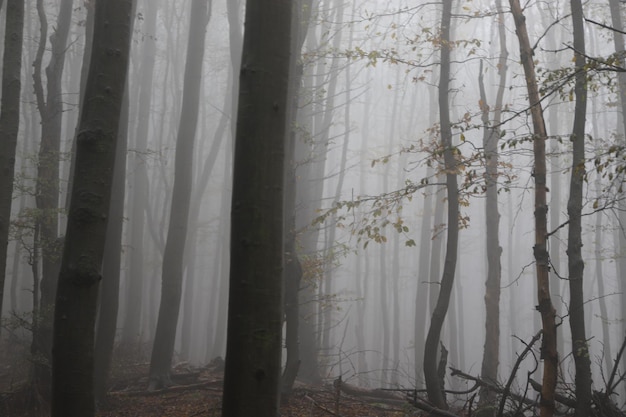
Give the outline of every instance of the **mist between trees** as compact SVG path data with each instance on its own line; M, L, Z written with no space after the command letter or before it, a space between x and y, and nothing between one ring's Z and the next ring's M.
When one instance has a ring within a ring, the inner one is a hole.
M623 415L625 394L626 243L624 189L626 166L626 71L623 21L626 6L618 0L538 2L463 0L437 2L309 0L268 0L247 6L243 0L0 0L0 50L3 56L0 125L0 353L2 391L13 381L24 381L29 405L45 412L51 402L54 416L91 416L110 389L110 373L121 364L150 362L147 391L173 386L172 367L182 362L199 367L225 356L223 416L276 416L279 396L288 399L297 380L314 386L333 383L370 394L377 387L411 394L407 402L438 415L460 415L463 407L488 415ZM73 409L58 404L76 394L80 397Z

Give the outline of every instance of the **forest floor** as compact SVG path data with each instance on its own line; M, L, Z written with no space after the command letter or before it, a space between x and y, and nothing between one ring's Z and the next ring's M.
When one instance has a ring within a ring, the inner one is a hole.
M221 407L223 372L221 365L213 363L202 368L192 368L183 364L176 367L172 377L174 386L158 391L147 391L148 381L148 363L133 364L127 363L113 370L111 389L104 403L100 405L96 417L221 417ZM380 397L366 394L376 392L376 390L361 390L356 387L354 392L348 393L331 385L319 386L312 386L297 382L290 399L281 405L281 417L326 417L331 416L354 417L415 417L428 415L419 411L399 394L379 390ZM27 407L24 392L28 389L25 383L27 376L25 370L29 368L23 363L12 362L8 365L4 364L0 370L0 417L47 417L46 406L41 407L39 412Z

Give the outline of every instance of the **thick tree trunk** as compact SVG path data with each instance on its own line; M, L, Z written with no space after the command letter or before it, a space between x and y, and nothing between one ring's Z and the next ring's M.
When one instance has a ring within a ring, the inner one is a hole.
M109 213L109 219L107 227L102 270L103 281L100 299L95 340L94 375L94 385L96 400L100 403L104 398L106 393L117 327L119 301L122 248L126 176L126 159L128 144L129 118L129 88L127 83L125 88L115 153L115 157ZM131 24L131 33L134 26L134 18ZM136 7L135 1L132 7ZM134 9L132 15L136 15Z
M533 172L535 180L535 245L533 249L536 264L538 304L536 308L541 314L543 333L543 339L541 357L544 361L543 378L540 406L540 417L548 417L554 415L555 405L554 398L558 372L558 356L556 334L555 312L550 295L549 270L549 257L547 249L547 213L548 209L546 197L547 190L546 183L546 159L545 144L547 136L536 76L532 50L523 13L518 0L509 0L516 27L516 32L519 42L521 60L525 74L533 126L533 145L534 161Z
M437 354L439 347L441 332L448 309L455 273L457 257L459 224L458 219L459 215L457 173L458 168L452 141L452 133L450 124L449 107L450 57L451 48L450 32L452 1L445 1L443 5L441 24L441 47L439 97L439 109L441 136L441 144L443 151L448 206L447 215L447 236L445 260L440 289L436 304L432 314L431 321L425 344L424 365L424 374L429 401L439 408L448 409L437 368L438 363Z
M227 417L276 417L278 413L281 358L282 309L283 224L283 195L286 122L288 99L289 60L292 2L284 0L273 0L262 3L248 2L246 12L234 161L233 193L231 211L231 256L227 347L222 416Z
M52 417L89 417L95 414L93 361L94 349L94 332L99 284L104 250L120 116L127 71L131 36L132 0L112 0L96 3L93 50L77 142L76 169L76 178L73 184L65 244L58 283L54 321L54 331L52 373ZM111 50L120 51L112 56Z
M586 336L584 307L585 303L583 287L584 273L584 263L582 255L582 219L583 187L585 179L585 125L587 101L585 42L582 4L580 0L571 0L575 58L575 94L576 98L573 131L571 138L573 145L570 193L568 204L569 227L567 255L568 255L570 299L569 310L569 321L572 338L572 353L575 364L576 417L586 417L590 415L591 407L591 381L590 354Z
M189 39L185 72L182 110L176 146L175 167L175 174L168 232L163 259L162 274L161 300L150 365L150 389L157 389L170 384L169 374L174 350L182 289L184 255L190 206L193 171L192 167L193 153L197 127L206 31L211 9L211 0L193 0L191 4L191 16L189 30Z
M24 22L24 0L8 0L7 5L4 46L2 76L2 97L0 103L0 254L0 320L2 316L9 236L9 226L10 222L17 143L20 120L22 53ZM18 274L14 267L13 274Z

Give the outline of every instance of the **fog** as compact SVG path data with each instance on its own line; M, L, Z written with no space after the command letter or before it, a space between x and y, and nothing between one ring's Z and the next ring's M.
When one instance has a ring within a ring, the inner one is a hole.
M303 271L299 289L301 378L329 383L341 376L343 382L373 388L425 388L422 367L425 340L440 288L446 252L448 202L439 112L441 4L436 2L314 0L301 27L306 29L296 66L302 74L296 97L297 114L290 124L294 152L285 156L295 178L292 212L285 211L285 233L293 233L295 254L286 249L285 259L298 258ZM498 382L505 383L522 351L542 326L537 306L534 211L533 126L515 26L507 1L500 15L494 1L474 0L452 2L449 108L460 193L459 242L452 293L440 339L448 352L447 366L480 376L485 342L485 283L488 273L487 222L499 222L500 276ZM161 304L164 254L171 220L182 213L170 212L174 190L176 143L181 123L187 45L189 38L190 0L139 0L135 16L127 89L128 110L125 191L121 245L119 301L113 363L149 363ZM183 283L172 364L204 365L225 354L228 304L230 211L236 102L243 26L243 0L212 1L205 39L197 127L191 164L193 177L183 267ZM26 12L22 72L21 112L2 313L5 360L28 364L34 324L46 321L45 289L39 290L60 253L37 224L49 224L50 215L59 220L51 225L55 239L64 235L73 150L81 100L81 74L86 43L87 1L74 1L59 94L43 98L62 104L58 161L58 186L52 207L41 207L41 142L46 133L34 80L41 23L34 0L25 0ZM617 57L609 3L593 0L584 3L586 53L588 57L582 226L585 324L595 390L603 389L624 339L622 265L625 260L622 199L624 130L620 104L622 57ZM548 243L552 303L555 307L562 383L573 384L575 372L568 312L570 301L567 249L575 75L570 2L528 2L524 7L547 127ZM497 204L499 218L486 218L487 184L483 113L487 107L489 129L498 129ZM540 381L540 346L538 342L517 371L516 387L524 387L529 371ZM41 5L49 24L47 38L56 33L61 2L44 0ZM45 72L56 53L48 41L42 54L42 91L47 92L52 78ZM446 373L446 388L465 389L474 384ZM504 78L501 108L495 109L501 74ZM500 64L502 45L506 48L505 68ZM500 21L506 44L501 45Z

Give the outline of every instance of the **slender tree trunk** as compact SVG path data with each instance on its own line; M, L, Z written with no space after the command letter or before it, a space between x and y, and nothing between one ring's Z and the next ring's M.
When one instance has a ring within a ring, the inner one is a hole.
M498 13L498 26L500 53L498 64L499 82L496 94L494 120L490 121L490 112L484 86L482 69L479 77L483 130L483 144L485 151L485 166L486 204L485 208L486 226L487 272L485 299L486 313L485 329L486 329L481 372L482 378L497 383L499 362L500 342L501 251L499 238L500 215L498 209L498 165L499 161L498 144L501 135L500 127L504 91L506 83L508 54L506 44L505 15L502 10L501 0L497 0L496 5ZM481 403L486 404L493 403L496 397L494 392L489 390L481 390Z
M452 133L450 124L449 107L450 57L451 48L450 31L452 8L452 1L445 1L443 5L441 24L441 45L439 99L439 109L441 136L441 144L443 151L448 206L447 215L447 238L445 259L439 294L435 307L432 314L431 321L425 344L424 365L424 374L429 401L439 408L447 409L447 405L441 385L437 367L438 366L437 353L439 346L442 327L447 313L454 280L457 257L459 224L458 225L459 209L458 203L457 164L455 156L455 150L452 144Z
M569 227L567 252L568 256L570 297L569 314L569 320L572 337L573 356L576 370L575 379L576 406L575 417L586 417L590 415L591 407L591 380L590 355L586 336L584 306L585 302L583 286L584 274L584 262L582 256L582 219L583 187L585 179L585 125L587 101L585 42L582 4L580 0L571 0L572 17L574 32L575 70L575 94L576 98L573 131L571 138L573 146L570 194L568 205Z
M144 31L146 35L143 39L140 78L137 119L135 133L134 152L131 161L134 168L129 195L133 197L129 203L129 234L130 238L129 259L130 264L128 273L125 280L124 324L122 328L121 343L125 349L137 348L141 337L140 331L142 306L145 302L145 297L143 289L144 273L144 251L145 207L148 203L148 192L149 188L146 162L147 154L148 130L152 97L154 70L156 54L156 27L157 15L160 4L160 0L143 0L146 6L144 14Z
M621 253L617 261L618 273L621 295L621 317L626 317L626 256L623 255L626 251L626 233L624 227L626 223L626 202L621 198L619 202L619 223L622 230L618 233L619 239L619 244L618 253ZM623 68L626 63L624 56L626 49L623 33L624 26L623 26L621 2L618 0L609 0L612 25L615 30L613 33L614 46L616 54L619 58L619 66ZM619 90L621 118L623 125L624 135L626 135L626 72L618 72L617 76L619 83ZM621 368L622 372L626 371L626 354L622 358ZM626 332L622 334L622 338L626 337Z
M52 328L55 294L59 271L62 242L58 235L59 203L60 190L59 185L59 172L61 141L61 131L64 107L62 93L62 77L65 64L65 58L71 22L73 0L61 0L56 26L56 30L50 38L51 46L50 62L46 68L46 93L44 93L41 77L43 50L47 33L47 23L43 3L38 1L38 11L41 25L39 50L34 66L35 90L41 121L41 140L38 154L36 190L36 205L39 213L36 222L38 238L36 244L41 254L41 270L39 314L33 335L33 354L38 358L34 362L34 382L39 395L48 401L49 393L50 362L52 341Z
M416 303L415 314L415 372L416 388L424 388L423 368L425 335L429 312L432 316L432 309L428 308L429 295L433 286L431 268L434 264L435 253L431 258L431 249L434 253L436 247L433 238L433 221L433 193L437 193L426 189L424 196L422 218L420 230ZM429 125L433 126L436 122L436 89L431 87L429 91ZM426 178L430 179L434 174L433 166L427 166ZM435 72L432 76L432 83L436 83ZM434 135L430 135L430 141L434 141ZM439 264L439 254L436 261Z
M150 366L150 389L155 389L170 385L170 368L174 350L182 290L184 254L190 206L193 171L192 167L193 153L197 126L206 32L211 10L212 0L193 0L191 4L191 14L181 116L176 146L175 167L175 175L168 232L163 259L161 296L161 300Z
M52 417L89 417L95 415L93 360L94 350L94 333L99 285L102 264L112 185L116 145L125 83L126 79L131 36L132 0L112 0L96 3L93 51L77 143L76 168L76 178L73 184L65 244L58 283L54 323L52 374ZM111 55L110 50L117 50L119 54Z
M429 263L430 259L433 213L433 206L432 195L428 190L423 201L423 210L420 231L420 241L418 261L418 276L415 315L415 336L414 340L415 350L415 370L416 388L421 389L424 387L423 380L423 368L425 333L425 329L427 324L428 308L428 295L431 283L430 282ZM427 173L427 177L432 176L432 168L428 168Z
M0 255L0 321L2 316L9 236L9 226L10 222L16 154L20 120L22 54L24 23L24 0L8 0L7 5L4 46L2 76L2 97L0 103ZM16 246L16 258L19 252ZM13 274L18 274L14 267Z
M550 295L549 272L549 257L547 249L547 214L546 159L545 144L547 136L536 76L532 50L523 13L518 0L509 0L515 23L517 36L519 41L521 61L524 69L533 125L533 144L534 162L533 171L535 182L535 245L533 249L536 263L538 304L537 309L541 314L543 333L543 337L541 357L544 363L542 388L540 406L540 417L549 417L554 414L555 406L554 398L558 372L558 356L556 334L555 312Z
M300 318L299 292L303 274L302 266L298 254L296 242L297 237L296 222L296 192L297 186L296 163L296 151L298 108L299 96L303 73L302 65L299 61L309 25L310 20L311 0L295 1L292 17L292 31L290 65L289 104L287 118L289 122L288 129L288 140L286 145L285 186L284 212L285 216L284 260L285 264L284 278L285 298L284 303L286 327L285 332L286 362L283 374L281 388L281 394L284 400L290 395L299 370L301 361L299 336Z

